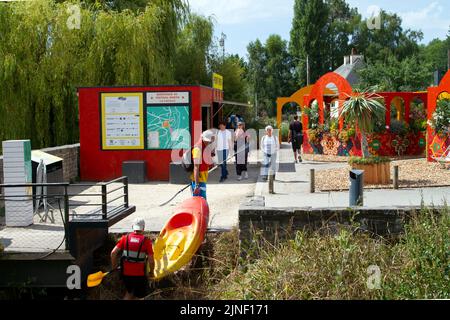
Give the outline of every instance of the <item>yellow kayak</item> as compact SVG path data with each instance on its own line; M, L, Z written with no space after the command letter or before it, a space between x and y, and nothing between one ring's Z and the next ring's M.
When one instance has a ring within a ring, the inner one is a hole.
M163 228L153 246L155 266L152 279L158 280L180 269L184 266L188 264L203 242L206 232L209 219L209 208L206 200L201 197L192 197L181 204Z

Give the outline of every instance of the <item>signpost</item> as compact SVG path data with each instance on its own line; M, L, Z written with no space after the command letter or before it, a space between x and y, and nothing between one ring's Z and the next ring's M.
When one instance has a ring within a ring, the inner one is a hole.
M213 73L213 88L219 90L223 91L223 76L220 75L216 73Z

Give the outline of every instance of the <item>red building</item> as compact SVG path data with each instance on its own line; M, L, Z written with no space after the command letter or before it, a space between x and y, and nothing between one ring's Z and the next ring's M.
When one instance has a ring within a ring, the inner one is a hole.
M201 86L157 86L147 87L86 87L78 88L79 106L80 148L80 169L81 179L85 181L99 181L112 179L122 175L122 161L147 161L147 180L169 180L169 165L174 151L181 155L183 149L188 148L198 140L202 131L212 127L216 127L222 116L221 106L223 101L223 91Z

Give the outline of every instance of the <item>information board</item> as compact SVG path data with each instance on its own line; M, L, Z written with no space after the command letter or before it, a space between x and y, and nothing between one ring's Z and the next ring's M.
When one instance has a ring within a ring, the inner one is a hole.
M146 110L147 124L147 149L189 149L191 145L190 132L190 106L148 106Z
M144 127L143 104L143 93L101 93L102 127L102 148L106 150L121 150L126 149L135 150L144 149Z

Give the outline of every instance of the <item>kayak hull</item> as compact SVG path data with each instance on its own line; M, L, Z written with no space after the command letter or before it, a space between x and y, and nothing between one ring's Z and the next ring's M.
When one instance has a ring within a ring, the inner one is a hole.
M153 279L158 280L163 278L168 275L177 271L189 263L203 242L206 232L209 220L209 208L206 200L201 197L193 197L186 200L178 206L174 213L165 225L161 231L153 246L154 256L154 266Z

